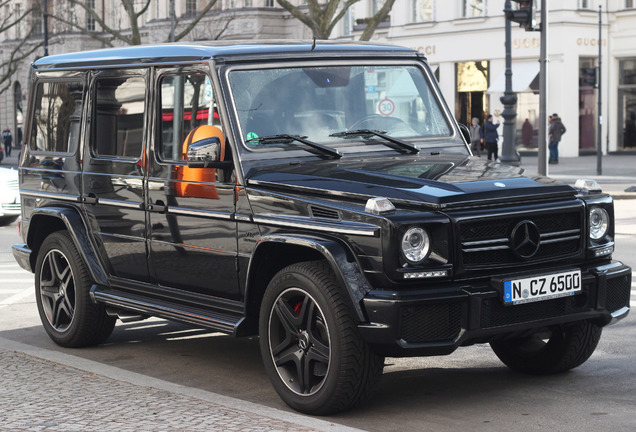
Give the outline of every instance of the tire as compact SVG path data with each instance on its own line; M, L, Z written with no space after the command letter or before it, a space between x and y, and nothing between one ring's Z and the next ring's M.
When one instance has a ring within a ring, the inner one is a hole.
M536 375L543 375L564 372L577 367L584 363L592 354L598 345L602 332L602 328L592 323L585 321L582 321L552 328L546 332L540 332L528 337L510 340L491 342L491 346L494 352L501 361L511 369L519 372Z
M373 353L358 333L356 320L331 270L323 261L297 263L285 268L276 275L269 284L262 301L259 323L260 345L266 372L275 389L283 401L296 410L313 415L327 415L352 408L367 397L371 389L382 373L384 358Z
M108 315L103 305L93 303L89 294L92 283L86 265L67 231L59 231L51 234L44 240L37 257L35 272L35 291L38 310L43 325L50 338L57 344L64 347L80 347L96 345L105 341L113 331L116 319Z
M0 226L4 226L9 225L15 221L18 217L17 215L15 216L6 216L0 217Z

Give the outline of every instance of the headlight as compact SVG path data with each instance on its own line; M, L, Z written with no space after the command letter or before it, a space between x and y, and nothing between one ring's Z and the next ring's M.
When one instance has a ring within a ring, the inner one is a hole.
M607 233L609 225L609 216L606 210L600 207L591 207L589 214L589 235L592 240L598 240L605 236Z
M423 229L419 227L412 227L407 230L402 239L401 246L402 252L407 261L412 264L417 264L426 259L430 250L430 239L428 233Z

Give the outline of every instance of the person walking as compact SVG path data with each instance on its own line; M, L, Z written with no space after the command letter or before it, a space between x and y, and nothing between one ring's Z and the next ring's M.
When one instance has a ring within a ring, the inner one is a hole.
M563 134L567 131L561 120L558 114L554 113L551 117L548 130L549 138L549 164L558 164L558 146Z
M472 120L472 124L470 130L471 146L474 154L481 157L481 152L483 144L483 131L479 124L479 119L475 116Z
M486 144L487 156L489 160L497 161L498 157L498 132L497 130L500 125L499 120L495 125L493 122L493 117L490 113L487 117L486 122L484 128L484 140Z
M525 121L522 126L522 139L523 145L527 148L531 147L534 131L533 127L528 118L526 118Z
M9 128L7 125L2 133L2 141L4 145L5 150L5 154L8 158L11 154L12 142L13 138Z

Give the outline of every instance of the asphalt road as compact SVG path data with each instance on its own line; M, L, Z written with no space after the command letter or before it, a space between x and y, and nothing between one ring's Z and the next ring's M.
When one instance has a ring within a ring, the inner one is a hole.
M546 377L530 377L514 373L505 368L486 345L463 348L449 356L407 359L387 359L388 365L372 399L359 409L328 418L330 422L372 431L489 431L508 430L531 431L636 431L636 320L633 312L624 321L605 329L598 350L584 365L566 374ZM33 276L17 267L10 253L10 245L19 241L15 224L0 228L0 337L32 346L65 353L148 376L288 411L269 384L264 372L256 339L233 339L227 336L157 319L127 324L118 324L107 344L95 348L72 350L59 348L49 340L40 324L33 293ZM636 268L636 200L617 201L617 248L614 257ZM632 305L636 301L636 285L632 284Z

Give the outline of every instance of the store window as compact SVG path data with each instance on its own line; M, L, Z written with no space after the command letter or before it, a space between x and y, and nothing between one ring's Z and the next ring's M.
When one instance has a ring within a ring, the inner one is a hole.
M620 60L619 64L619 68L618 111L618 148L625 150L634 150L636 147L636 58Z
M485 16L485 0L463 0L463 17L465 18L478 17Z
M412 8L411 18L411 22L415 23L424 22L429 22L433 20L433 0L411 0Z

